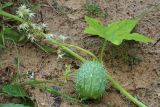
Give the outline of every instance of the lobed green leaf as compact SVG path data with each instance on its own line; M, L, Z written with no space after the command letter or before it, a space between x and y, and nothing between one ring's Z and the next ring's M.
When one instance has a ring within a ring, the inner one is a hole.
M94 35L98 35L103 37L105 30L106 29L104 25L99 21L95 19L91 18L87 16L85 16L85 19L89 25L84 31L86 33Z
M94 35L97 35L105 39L106 40L107 40L116 45L120 45L123 41L124 40L133 40L141 42L153 42L153 40L142 35L137 33L131 33L131 32L138 22L138 20L136 19L127 19L119 21L116 21L108 25L108 27L106 27L99 21L93 18L87 17L86 15L85 19L89 26L87 27L86 28L84 31L86 33Z

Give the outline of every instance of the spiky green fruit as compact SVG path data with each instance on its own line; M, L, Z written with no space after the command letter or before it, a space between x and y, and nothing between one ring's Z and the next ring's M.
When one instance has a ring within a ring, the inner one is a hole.
M81 98L86 99L95 99L99 98L104 94L106 86L107 78L106 71L102 64L99 63L94 61L90 61L83 63L79 70L76 80L76 90L78 94L79 94Z

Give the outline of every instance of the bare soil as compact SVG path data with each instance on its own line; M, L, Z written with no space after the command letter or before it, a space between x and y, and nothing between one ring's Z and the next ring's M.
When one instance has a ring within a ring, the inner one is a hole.
M160 107L160 43L154 46L153 47L153 43L142 44L138 43L126 42L120 48L114 46L109 43L106 48L105 57L105 65L108 71L113 77L116 80L129 92L138 99L145 103L149 107ZM83 32L87 22L84 21L84 15L86 15L86 11L84 9L84 5L86 2L86 0L56 0L44 0L42 1L36 1L42 4L42 7L39 11L37 17L37 21L42 21L48 24L47 32L59 35L66 35L69 39L69 43L80 46L93 52L97 55L99 54L102 41L99 37L90 37ZM62 77L65 70L65 65L70 63L74 72L80 67L80 62L72 58L65 57L58 60L56 54L46 54L36 47L29 43L22 46L18 44L18 55L20 59L20 70L23 74L27 74L27 72L34 72L36 80L37 79L56 80L57 78ZM154 5L160 4L160 0L97 0L96 2L99 4L102 10L106 10L108 14L106 18L98 17L97 18L106 24L116 20L130 18L134 18L138 16L143 12L149 10L151 6L156 6ZM150 11L144 15L135 29L136 32L143 34L156 40L160 37L160 10L155 11ZM91 107L135 107L135 105L126 98L115 89L111 85L108 89L103 97L100 101L93 101L88 104ZM4 77L12 77L16 68L16 64L15 57L17 53L14 45L11 51L1 52L0 61L0 74L2 77L0 80L7 81ZM38 107L50 107L54 102L53 96L52 98L50 94L43 93L36 89L34 90L30 90L31 95L36 101ZM69 95L75 95L75 90L73 82L68 83L60 87L62 91ZM80 107L80 105L71 104L70 102L62 98L61 107ZM129 56L131 56L138 57L137 60ZM8 74L5 69L9 69ZM127 51L128 55L124 55Z

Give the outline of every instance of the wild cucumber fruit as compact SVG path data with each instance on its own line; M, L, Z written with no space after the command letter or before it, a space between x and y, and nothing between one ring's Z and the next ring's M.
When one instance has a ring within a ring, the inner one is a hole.
M76 90L80 96L81 98L86 99L96 99L101 97L105 91L107 79L106 75L106 71L102 64L99 63L94 61L89 61L82 64L82 65L79 70L76 80Z

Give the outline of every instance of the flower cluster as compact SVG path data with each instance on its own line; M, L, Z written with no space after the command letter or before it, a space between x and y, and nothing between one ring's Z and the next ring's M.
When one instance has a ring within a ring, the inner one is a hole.
M32 13L30 9L25 6L27 5L21 5L16 12L18 16L22 18L27 18L25 17L29 18L33 18L35 15L35 13Z
M35 13L33 13L29 8L28 9L26 5L21 5L16 12L18 16L22 18L24 21L23 23L19 25L18 30L21 30L26 32L27 36L28 39L32 41L31 42L37 41L36 40L36 36L40 36L46 38L44 39L52 40L50 39L55 39L61 42L63 42L68 38L62 35L57 36L52 34L47 34L43 33L43 31L46 27L47 29L47 24L43 23L38 23L40 24L34 23L33 24L32 19L35 15Z
M47 27L47 24L43 23L37 24L38 23L34 23L33 24L32 19L35 15L35 13L33 13L29 8L28 9L26 5L21 5L16 12L19 17L21 17L24 21L23 23L19 25L18 30L21 30L26 32L27 36L28 39L32 41L31 42L37 41L36 40L36 38L34 37L38 36L42 36L43 32L43 29Z
M49 34L44 33L44 29L48 27L47 24L43 23L34 23L32 22L32 18L35 17L35 13L33 13L29 8L28 9L26 5L21 5L16 12L17 15L25 21L19 25L18 28L19 31L24 31L26 33L27 39L28 39L32 42L34 42L38 39L37 36L44 38L47 40L55 40L59 42L63 42L64 44L64 42L68 37L65 36L60 34L53 34L47 33ZM65 54L63 51L59 50L57 52L58 55L57 59L61 59Z

